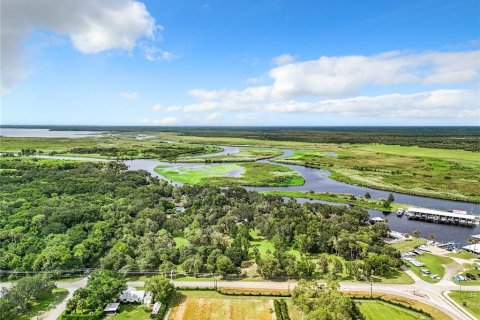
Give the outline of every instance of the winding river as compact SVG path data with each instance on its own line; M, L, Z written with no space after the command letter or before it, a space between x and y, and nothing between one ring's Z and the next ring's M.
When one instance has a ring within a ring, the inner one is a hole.
M284 154L267 160L259 160L259 162L280 164L298 172L304 177L305 183L301 186L273 187L245 187L249 190L259 191L278 190L301 191L331 192L352 194L356 196L363 196L368 191L373 198L380 198L384 199L388 197L389 192L365 187L352 185L334 180L329 177L330 172L326 170L310 168L298 165L285 164L273 161L291 156L295 151L291 149L280 149ZM468 238L474 234L480 233L480 228L476 227L471 228L409 220L405 217L398 217L394 214L390 214L386 217L384 212L368 209L369 213L373 216L388 218L388 223L392 230L405 233L411 233L418 228L421 232L421 236L427 237L431 234L435 234L435 239L442 242L454 241L464 245L468 244ZM446 200L392 192L397 202L429 208L443 210L463 209L472 214L480 215L480 204L476 203ZM154 171L154 168L160 165L177 165L182 162L169 163L151 159L124 160L130 170L144 170L161 179L166 179ZM200 158L239 153L242 147L220 146L225 150L215 153L203 155ZM38 156L41 157L95 161L103 160L101 159L54 156ZM295 199L299 202L323 202L317 200ZM169 181L176 185L181 185L181 183ZM329 156L336 156L334 153Z

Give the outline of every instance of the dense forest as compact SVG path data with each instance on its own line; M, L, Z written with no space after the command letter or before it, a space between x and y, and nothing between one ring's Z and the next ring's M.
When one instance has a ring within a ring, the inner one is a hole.
M288 275L306 277L325 272L325 257L335 255L349 263L350 271L362 276L384 273L398 265L399 252L384 243L389 227L383 224L369 225L367 212L363 209L319 204L299 204L293 201L284 202L280 197L266 196L237 187L226 189L194 186L174 187L144 171L128 171L122 162L99 163L44 159L1 157L0 162L0 196L2 200L0 219L0 270L67 270L100 267L116 271L181 269L190 272L217 272L225 274L239 273L245 262L257 263L259 273L265 277ZM261 256L256 248L251 248L252 231L274 242L275 251ZM307 257L316 254L318 262L314 263ZM302 254L298 257L291 253L293 248ZM186 210L176 210L175 206L182 206Z
M480 151L480 127L474 127L227 127L169 127L109 126L105 127L99 126L32 126L28 128L49 128L53 130L91 130L129 132L173 132L186 135L209 137L227 137L282 141L292 141L316 143L349 143L354 144L359 143L363 144L372 143L409 146L416 146L433 148L460 149L471 151Z

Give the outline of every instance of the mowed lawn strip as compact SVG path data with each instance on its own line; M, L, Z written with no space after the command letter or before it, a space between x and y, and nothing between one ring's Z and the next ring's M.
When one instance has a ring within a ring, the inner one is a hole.
M385 302L373 300L357 300L356 303L360 310L367 320L413 320L424 319L421 314L401 307L395 306L391 304Z
M467 309L467 310L479 319L480 319L480 292L468 291L450 291L449 296L453 299L459 304L463 306L464 301L467 305L463 307Z

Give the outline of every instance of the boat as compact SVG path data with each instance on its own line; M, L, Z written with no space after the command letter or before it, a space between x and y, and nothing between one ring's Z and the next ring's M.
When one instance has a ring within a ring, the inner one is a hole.
M398 208L396 212L396 215L399 217L403 216L403 215L405 212L406 211L402 208Z

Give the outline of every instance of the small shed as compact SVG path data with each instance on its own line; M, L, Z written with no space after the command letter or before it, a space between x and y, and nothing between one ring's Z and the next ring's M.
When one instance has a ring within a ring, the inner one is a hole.
M115 315L119 309L120 303L108 303L104 309L104 313L107 315Z

